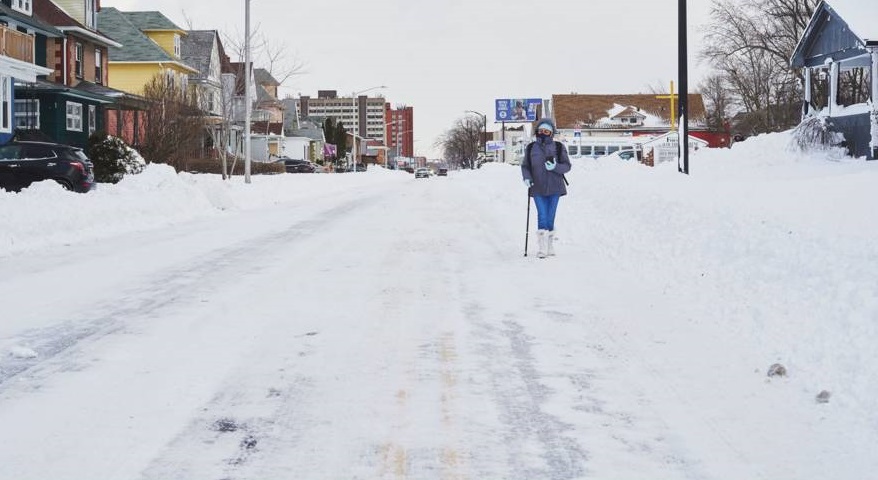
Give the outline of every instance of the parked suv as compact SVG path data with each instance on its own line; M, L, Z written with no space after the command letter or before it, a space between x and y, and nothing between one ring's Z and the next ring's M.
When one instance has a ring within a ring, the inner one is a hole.
M277 163L281 163L284 165L286 173L314 173L315 169L314 165L310 161L299 159L291 159L286 157L282 157L277 160Z
M35 182L46 180L54 180L67 189L79 192L86 192L94 188L94 175L92 163L81 149L73 146L51 143L24 141L12 141L0 147L0 188L10 191L20 191Z

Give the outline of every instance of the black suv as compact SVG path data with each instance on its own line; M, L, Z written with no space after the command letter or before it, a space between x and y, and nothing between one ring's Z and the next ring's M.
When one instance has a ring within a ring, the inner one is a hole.
M283 164L286 172L289 173L314 173L315 169L313 165L309 161L300 159L292 159L285 157L281 157L275 162Z
M94 188L94 175L92 163L81 149L73 146L50 143L23 141L12 141L0 147L0 188L10 191L19 191L27 187L32 183L45 180L54 180L67 189L79 192L86 192Z

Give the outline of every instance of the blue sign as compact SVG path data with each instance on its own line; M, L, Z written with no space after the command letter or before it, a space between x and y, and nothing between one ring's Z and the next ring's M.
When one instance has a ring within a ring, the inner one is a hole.
M495 104L496 122L532 122L536 121L537 109L542 102L540 98L529 98L525 99L496 99Z

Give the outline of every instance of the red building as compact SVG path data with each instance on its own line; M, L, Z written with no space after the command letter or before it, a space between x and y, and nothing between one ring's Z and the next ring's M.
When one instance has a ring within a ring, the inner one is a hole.
M386 133L387 145L390 149L390 153L391 157L399 156L406 157L414 157L413 112L413 107L409 106L399 106L395 109L388 103L385 104Z

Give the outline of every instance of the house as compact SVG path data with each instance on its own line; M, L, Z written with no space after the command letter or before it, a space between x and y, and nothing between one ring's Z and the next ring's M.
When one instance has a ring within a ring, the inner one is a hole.
M846 146L853 156L874 159L878 158L878 71L878 2L867 2L852 0L824 0L818 5L793 53L790 62L792 67L803 70L804 86L803 117L819 116L827 119L829 127L832 131L843 134Z
M51 74L34 82L16 82L16 125L22 132L37 131L55 142L85 147L91 134L104 128L104 109L109 108L121 108L127 101L125 93L106 86L108 78L107 66L108 48L122 46L97 30L95 3L87 0L71 0L54 2L49 0L33 0L33 18L56 29L61 34L53 35L36 32L37 43L42 46L40 53L47 67L55 69ZM66 9L77 14L77 19Z
M562 135L572 136L577 133L582 137L621 136L653 136L662 135L673 128L671 104L666 95L640 94L623 94L609 95L587 94L557 94L552 96L551 108L558 128ZM711 131L706 125L706 110L701 94L691 93L688 96L689 127L690 135L706 141L712 147L728 147L728 132Z
M294 115L288 115L292 118L292 122L288 127L284 129L285 139L283 155L292 158L300 158L312 161L322 161L324 157L324 146L326 143L322 124L306 119L301 119Z
M277 97L277 87L281 85L271 74L268 70L261 68L252 68L252 74L250 80L252 86L251 95L251 158L255 161L267 162L283 154L284 142L284 118L285 106ZM231 71L236 73L237 78L234 115L239 124L245 123L245 67L243 62L232 62Z
M235 144L231 137L236 135L231 123L231 97L223 92L223 61L228 62L228 58L225 54L219 34L216 30L191 30L181 41L181 55L184 63L195 68L198 72L189 76L189 93L206 117L207 125L202 145L207 152L215 152L215 146L230 152L235 152L228 147ZM230 86L235 83L225 82Z
M199 70L184 63L182 59L182 38L188 34L158 11L124 12L112 7L102 7L97 17L102 32L122 45L122 47L111 46L109 50L108 69L109 86L129 94L142 95L147 84L160 74L172 85L179 85L184 91L188 89L189 77L199 74ZM108 111L106 122L108 132L122 130L121 137L129 143L137 144L141 142L147 115L143 112L129 111L130 112ZM134 118L121 118L124 113L132 114Z
M29 0L3 0L0 4L0 29L3 41L0 51L0 143L5 143L12 139L15 132L16 115L14 82L36 82L39 77L52 74L53 69L46 67L46 38L63 36L60 31L33 18L33 6ZM40 40L36 34L43 34Z

